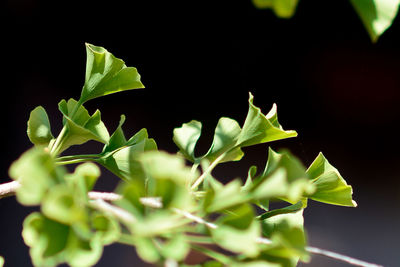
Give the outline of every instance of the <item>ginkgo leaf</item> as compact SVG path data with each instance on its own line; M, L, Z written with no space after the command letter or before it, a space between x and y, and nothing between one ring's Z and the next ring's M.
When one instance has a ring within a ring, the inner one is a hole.
M381 35L391 26L397 14L400 2L399 0L351 0L352 4L362 21L372 41L376 42Z
M136 68L126 66L123 60L117 58L105 49L102 47L96 46L86 43L87 60L86 69L85 84L84 84L79 102L81 104L91 99L125 90L144 88L144 87L140 80L140 76Z
M315 186L317 191L310 195L310 198L317 201L324 202L330 204L354 207L358 206L352 198L352 187L345 182L344 178L340 174L337 169L330 164L321 152L318 156L310 166L307 171L307 173Z
M202 126L201 122L193 120L191 122L183 124L180 128L175 128L173 134L173 140L178 147L181 154L190 161L198 163L203 159L206 159L212 162L224 153L223 159L219 161L220 163L230 161L238 161L243 157L243 153L239 147L235 147L237 139L241 131L239 124L233 119L221 117L218 122L215 130L212 144L207 153L198 157L195 156L195 148L199 138L200 138Z
M17 201L25 205L36 205L40 204L43 198L47 193L49 189L63 179L65 169L59 166L56 166L54 159L43 147L34 147L23 154L20 158L13 162L9 170L10 177L18 181L22 185L16 192Z
M296 132L292 130L285 131L279 123L277 117L276 105L273 106L269 113L265 115L261 112L260 108L256 107L253 103L254 96L250 93L249 96L249 108L248 113L241 131L237 141L236 145L240 147L244 147L253 145L297 136Z
M82 144L90 140L95 140L99 142L107 144L110 137L107 129L104 124L101 120L101 115L98 109L91 117L88 112L83 106L78 104L78 102L73 99L69 99L67 103L65 100L60 101L59 105L59 109L62 113L64 117L63 121L67 131L65 139L62 144L59 150L61 152L73 145L77 145Z
M30 140L34 145L40 145L47 146L52 139L54 139L53 134L52 136L50 124L47 114L45 110L42 106L37 106L31 113L27 125L27 133Z

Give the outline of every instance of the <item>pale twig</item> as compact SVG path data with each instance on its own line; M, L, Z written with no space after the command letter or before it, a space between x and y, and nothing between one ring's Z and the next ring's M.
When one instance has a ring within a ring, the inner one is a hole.
M102 192L92 192L94 191L88 193L89 198L92 199L91 203L94 207L109 213L119 218L123 221L130 224L136 222L136 218L129 212L123 209L107 203L106 201L115 201L120 200L122 196L114 193ZM334 252L314 247L309 246L305 248L310 253L324 256L338 260L352 265L366 267L382 267L382 265L373 264ZM183 210L173 208L174 212L183 216L197 223L202 224L212 229L219 227L215 224L207 221L202 218ZM16 191L21 185L17 180L9 183L0 184L0 198L8 196L14 195ZM140 202L144 205L154 208L161 208L162 204L161 199L156 197L149 197L147 198L141 198ZM257 243L266 244L271 244L271 240L264 237L259 237L256 241ZM202 181L204 177L198 181Z

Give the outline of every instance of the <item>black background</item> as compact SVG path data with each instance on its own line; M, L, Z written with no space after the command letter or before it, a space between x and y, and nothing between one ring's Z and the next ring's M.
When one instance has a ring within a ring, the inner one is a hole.
M202 120L205 134L199 145L199 153L204 152L211 141L213 129L221 116L233 117L242 124L247 111L248 91L254 94L256 103L265 113L277 102L280 121L284 128L298 130L299 138L271 143L273 149L288 148L308 166L321 150L354 189L354 198L359 205L356 209L332 206L311 202L305 213L305 225L308 231L310 245L328 249L387 266L397 266L400 261L398 250L400 213L399 208L400 175L399 167L398 142L400 71L400 23L398 19L376 44L371 43L365 29L349 2L344 0L330 1L302 0L294 17L289 20L279 19L269 10L257 10L250 1L178 2L133 1L100 3L83 1L78 4L68 1L8 0L2 10L1 37L1 113L2 153L0 182L9 181L7 167L22 153L30 147L26 134L26 123L30 111L40 104L49 112L54 134L60 130L61 117L56 104L63 98L78 98L83 84L85 67L85 42L103 46L130 66L137 66L146 89L126 92L91 101L86 106L92 112L98 107L102 112L103 120L111 131L117 126L120 114L128 116L124 129L129 137L144 126L157 141L160 149L176 152L172 137L172 129L192 119ZM28 251L20 236L23 218L33 209L20 206L13 197L0 200L0 255L5 256L7 266L31 266ZM215 172L216 176L226 181L236 177L244 177L252 164L262 168L266 161L267 144L247 149L245 158L239 163L221 165ZM136 258L132 248L117 245L106 248L99 266L143 266L129 262ZM112 190L117 181L105 171L98 189ZM344 264L316 256L309 266L342 266ZM102 148L96 144L90 143L83 147L94 152Z

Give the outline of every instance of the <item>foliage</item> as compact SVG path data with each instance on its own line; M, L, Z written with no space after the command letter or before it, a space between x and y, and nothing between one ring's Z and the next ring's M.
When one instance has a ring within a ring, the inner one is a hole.
M249 95L247 116L242 126L235 120L224 117L219 120L215 130L213 142L207 153L201 156L195 156L196 145L201 133L202 122L191 121L174 130L173 139L179 150L176 155L158 150L155 140L149 137L146 129L141 130L130 138L126 138L122 128L126 116L121 116L119 125L110 136L98 110L91 115L83 105L88 100L120 91L143 88L136 68L129 67L102 47L86 44L87 54L86 78L80 98L59 101L59 109L63 117L63 128L57 137L53 136L49 120L44 108L39 106L32 111L28 123L28 136L34 146L13 163L9 171L10 176L22 184L15 194L22 205L40 206L40 211L31 214L24 220L22 236L29 247L34 266L54 266L64 263L74 266L92 266L100 259L104 246L117 242L133 246L144 261L152 263L179 263L183 267L190 251L195 250L208 256L209 260L196 266L295 266L299 260L307 262L310 258L306 248L306 237L303 224L303 211L307 206L308 199L338 205L354 207L351 187L321 153L307 169L299 159L287 151L275 151L269 148L265 169L260 172L254 166L250 168L246 180L236 179L224 185L212 176L212 170L220 163L240 160L243 156L245 147L297 136L294 130L284 130L278 120L276 104L265 116L254 103L253 94ZM100 175L98 163L122 179L116 191L120 197L112 204L100 199L94 199L88 196ZM91 140L105 144L102 152L97 154L61 156L70 146L82 144ZM282 208L270 209L271 201L280 201L287 204ZM71 174L63 165L80 163Z
M359 16L370 37L373 42L376 42L381 35L390 27L397 14L400 1L398 0L350 0L353 7ZM252 0L255 6L262 9L267 8L272 9L277 16L283 18L289 18L293 16L296 10L298 0Z

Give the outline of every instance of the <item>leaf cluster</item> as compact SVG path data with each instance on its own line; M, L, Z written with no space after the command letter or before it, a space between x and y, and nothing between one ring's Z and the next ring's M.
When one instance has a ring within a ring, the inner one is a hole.
M149 137L146 129L141 130L128 139L122 129L126 117L122 114L118 127L110 134L98 110L91 115L82 104L91 99L120 91L143 88L138 72L103 48L86 44L87 56L86 78L80 98L60 101L58 106L63 118L63 128L55 138L45 109L40 106L32 110L28 123L28 136L34 146L13 163L9 172L11 177L20 182L21 186L15 194L22 205L40 206L40 212L34 212L25 219L22 234L35 266L54 266L64 263L74 266L93 266L100 258L104 246L117 242L135 247L137 253L144 261L156 264L169 263L187 266L189 253L194 250L206 255L207 260L195 266L295 266L299 260L307 262L309 257L306 247L306 236L303 223L303 213L309 199L331 204L355 207L351 187L321 153L307 169L299 159L287 151L275 151L269 148L265 167L260 173L255 166L250 168L246 180L237 178L224 185L212 176L212 170L220 163L240 160L244 154L243 148L273 141L298 136L294 130L284 130L278 120L276 104L266 115L254 103L253 94L249 95L247 116L241 127L234 119L223 117L217 123L212 144L208 151L203 156L195 156L196 145L201 135L202 122L193 120L173 130L173 140L179 150L175 155L158 150L156 142ZM112 203L90 197L90 193L100 175L98 163L122 179L115 192L118 198ZM104 144L102 151L96 154L76 155L64 155L70 146L82 144L91 140ZM270 204L273 200L285 203L283 208L271 209ZM64 165L78 164L73 173L69 172Z

